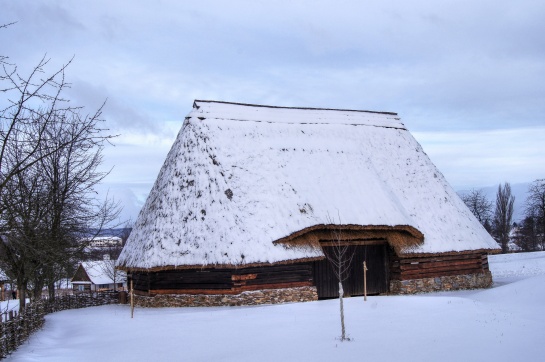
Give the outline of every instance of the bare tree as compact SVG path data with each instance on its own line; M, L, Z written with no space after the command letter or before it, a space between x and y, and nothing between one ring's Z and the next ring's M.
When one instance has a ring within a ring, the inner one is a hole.
M525 213L527 218L530 217L534 218L535 235L536 240L539 245L541 250L545 250L545 179L538 179L531 184L528 190L528 195L525 204Z
M50 268L48 275L48 286L50 298L54 298L55 281L78 260L81 260L84 247L81 242L80 237L92 229L96 235L108 224L116 218L119 212L117 205L113 200L100 201L95 198L95 188L109 172L97 170L102 162L102 151L105 143L111 137L99 135L101 130L98 126L101 121L99 117L100 111L91 116L83 117L71 114L64 120L62 126L51 127L47 130L49 137L58 143L67 145L41 159L39 166L49 188L49 208L46 238L51 246L56 262L56 268Z
M16 278L20 301L20 309L24 308L29 285L33 285L35 290L39 288L41 273L41 265L47 260L48 254L41 234L45 217L48 211L44 201L47 197L47 191L40 173L28 168L18 173L5 184L0 200L4 211L1 219L5 228L0 246L0 259L5 270ZM12 154L17 156L17 151Z
M514 236L515 242L525 252L538 250L537 245L538 247L537 234L538 236L535 219L537 219L532 215L527 215L523 220L518 226L517 231Z
M115 292L117 289L117 284L121 283L125 283L127 279L125 272L117 269L116 266L116 260L107 258L97 263L99 268L104 275L113 281L114 288L113 289Z
M473 189L468 193L461 196L462 199L466 205L482 225L485 226L490 219L492 215L492 202L487 199L482 189Z
M80 256L83 248L79 240L84 233L91 229L98 231L118 216L118 205L110 199L100 203L96 198L95 186L109 173L98 171L102 158L103 146L113 137L102 127L101 108L94 113L82 116L83 108L71 106L61 93L70 86L65 80L65 71L71 60L56 71L46 74L45 69L50 60L43 57L28 75L21 75L16 65L10 64L5 56L0 59L2 70L0 74L0 94L5 95L5 99L0 99L0 151L0 235L4 235L0 244L0 260L17 278L23 309L25 292L31 284L34 298L39 295L45 283L50 287L50 296L54 297L55 280L60 276L66 276L66 271Z
M41 158L55 151L56 148L44 149L45 144L52 148L52 143L48 142L46 131L53 123L58 121L60 112L64 113L77 110L62 103L66 100L61 98L61 92L68 86L64 78L64 72L69 63L61 67L61 69L48 76L41 78L45 67L50 61L43 57L28 76L24 77L17 72L17 67L3 64L3 74L0 79L2 85L0 91L6 95L5 106L0 112L0 191L11 178L30 167L41 160ZM16 145L19 149L20 157L14 162L9 162L9 151ZM57 147L64 147L66 144L57 144Z
M45 56L26 74L21 74L17 66L9 62L9 57L0 54L0 93L2 97L0 101L0 194L11 178L31 167L46 157L67 146L83 135L75 133L59 142L54 142L49 131L53 128L62 128L67 117L78 117L81 111L80 107L71 106L62 94L71 85L65 81L65 72L72 59L55 71L46 72L50 59ZM17 147L18 156L15 160L10 153ZM0 25L1 30L15 23ZM0 214L4 210L0 208Z
M0 259L7 270L16 276L21 299L21 310L25 305L25 294L33 298L40 298L44 285L48 286L50 298L55 298L55 281L67 275L77 261L83 258L85 244L81 243L81 236L92 229L97 233L117 216L117 206L108 199L103 203L93 199L93 188L101 179L102 173L95 173L99 158L84 153L85 148L76 150L78 144L73 144L63 157L59 157L60 150L21 172L18 173L5 184L1 200L4 211L1 218L5 226L3 242L0 246ZM25 293L30 287L32 293ZM15 150L10 154L17 155Z
M502 187L501 183L498 188L496 200L496 205L493 222L494 235L497 242L501 245L502 253L507 253L509 250L509 236L512 226L513 207L515 198L511 193L511 188L509 183L505 183L503 187Z
M328 216L327 220L331 227L330 231L331 231L332 242L328 244L327 252L325 249L324 253L332 268L335 276L338 282L341 329L341 334L340 341L351 340L346 334L344 311L344 291L342 283L349 277L349 273L355 249L351 248L347 242L343 240L340 218L339 215L339 226L335 225L332 219Z

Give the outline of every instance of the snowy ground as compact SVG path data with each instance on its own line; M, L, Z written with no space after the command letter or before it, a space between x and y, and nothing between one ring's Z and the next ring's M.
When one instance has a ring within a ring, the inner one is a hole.
M12 300L14 299L9 299L4 301L0 301L0 318L2 318L2 320L7 320L7 314L12 310L16 312L20 311L19 310L19 301L18 299ZM27 299L27 303L31 302L29 301L31 300Z
M369 297L367 303L360 297L346 299L347 330L353 341L340 343L336 338L340 335L338 300L254 307L136 309L132 320L128 306L107 306L59 312L46 316L46 325L6 361L9 361L298 361L544 361L545 354L545 252L494 256L490 258L490 267L495 277L495 287L486 290L435 293L412 296L391 296Z
M0 312L7 312L11 310L19 311L18 310L19 306L19 302L18 300L8 299L10 300L1 301L0 304Z

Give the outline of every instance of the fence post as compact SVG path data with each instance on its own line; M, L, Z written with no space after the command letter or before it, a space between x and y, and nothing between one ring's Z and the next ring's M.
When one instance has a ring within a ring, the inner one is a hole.
M367 301L367 287L366 276L368 268L366 266L366 261L363 262L364 278L364 301Z
M131 313L131 318L133 318L134 312L134 293L133 284L133 280L131 277L130 284L130 288L131 290L130 295Z

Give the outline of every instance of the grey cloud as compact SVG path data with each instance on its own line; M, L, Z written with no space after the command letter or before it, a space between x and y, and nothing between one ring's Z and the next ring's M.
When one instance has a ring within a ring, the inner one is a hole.
M467 152L462 159L454 160L451 154L457 152L446 139L431 147L432 153L438 150L440 169L444 168L463 184L501 177L502 169L516 172L517 177L533 177L531 162L543 163L543 155L528 156L508 133L516 134L521 127L537 129L545 123L545 21L545 1L457 1L432 3L425 1L364 2L360 1L175 1L145 2L96 0L73 5L72 1L60 0L53 3L21 0L7 3L0 18L21 17L17 28L0 31L1 50L29 64L46 52L57 62L67 61L74 53L76 57L67 74L74 81L70 96L83 105L94 108L108 98L104 114L110 123L122 132L172 136L166 122L181 122L196 98L279 105L363 109L398 112L411 131L458 134L463 131L473 132L503 130L501 139L512 154L501 154L505 160L515 159L517 166L496 164L494 170L484 173L482 165L489 159L479 142L457 139ZM154 166L126 169L124 175L143 174L158 169L158 157L145 161ZM134 162L119 149L109 154L117 164ZM489 147L501 147L490 137L484 137ZM533 140L527 144L538 148Z

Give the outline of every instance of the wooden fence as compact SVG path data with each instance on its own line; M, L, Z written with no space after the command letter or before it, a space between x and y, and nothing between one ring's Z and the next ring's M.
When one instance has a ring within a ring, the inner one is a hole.
M88 293L73 295L67 295L55 298L54 300L48 300L44 299L27 305L23 313L18 314L13 311L1 313L0 332L0 360L17 349L23 343L28 339L31 334L39 329L43 326L46 314L69 309L74 309L111 304L118 304L121 296L119 292L101 292L99 293Z

